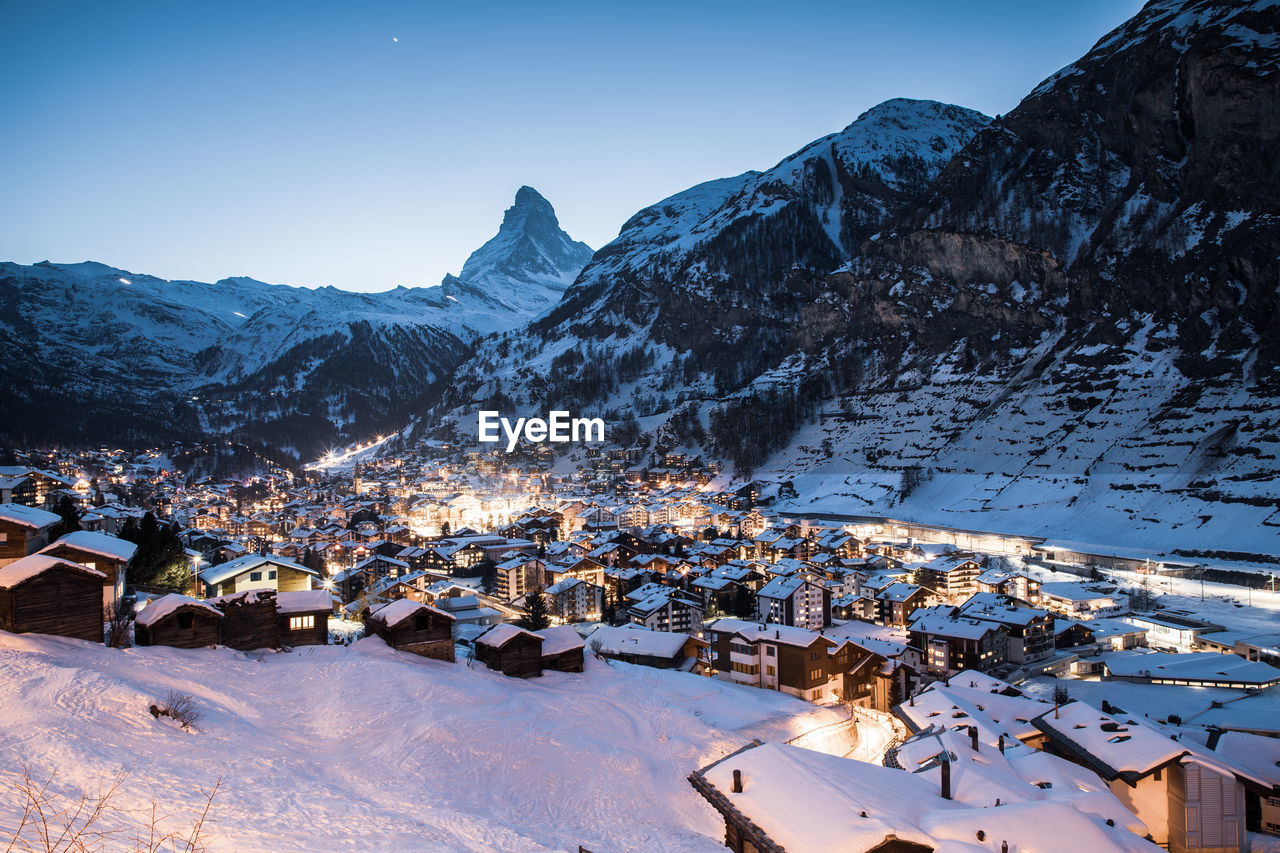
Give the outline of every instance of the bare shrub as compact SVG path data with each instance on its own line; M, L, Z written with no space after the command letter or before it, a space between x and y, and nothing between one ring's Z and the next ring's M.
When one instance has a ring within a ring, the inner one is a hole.
M185 730L190 730L202 716L193 696L171 689L167 693L163 705L152 704L149 708L150 713L157 718L164 716L176 720Z
M128 648L132 643L131 637L136 614L132 603L122 599L116 599L113 603L104 606L105 638L105 644L112 648Z
M96 792L63 797L50 790L57 776L54 772L40 782L24 764L23 777L11 787L22 810L16 830L0 830L0 853L105 853L109 850L137 853L205 853L207 846L206 830L211 818L213 801L221 785L221 778L209 791L199 812L192 815L186 828L178 830L165 827L175 816L162 814L153 796L150 809L141 813L142 819L136 817L138 813L115 804L119 789L129 774L124 768L108 779L100 781Z

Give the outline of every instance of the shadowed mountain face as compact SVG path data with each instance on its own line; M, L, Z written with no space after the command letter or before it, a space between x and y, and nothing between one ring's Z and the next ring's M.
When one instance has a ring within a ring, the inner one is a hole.
M890 101L769 170L702 184L639 212L592 260L558 306L524 332L486 341L457 373L441 413L452 410L462 432L475 403L501 392L515 410L636 411L659 443L703 447L748 471L788 476L849 511L897 509L973 526L1070 520L1117 541L1145 535L1226 542L1245 528L1253 540L1276 533L1279 357L1276 296L1280 251L1280 36L1273 2L1159 1L1104 38L1086 56L1039 85L1015 110L993 121L961 108L927 102Z

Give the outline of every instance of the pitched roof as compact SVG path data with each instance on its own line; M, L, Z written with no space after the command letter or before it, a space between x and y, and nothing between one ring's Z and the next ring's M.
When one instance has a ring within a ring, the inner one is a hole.
M45 572L58 567L66 568L102 579L107 578L104 573L67 560L42 554L32 554L0 567L0 588L10 589Z
M521 635L536 638L541 645L545 637L512 624L503 623L494 626L488 631L477 639L476 643L493 648L500 648Z
M152 601L139 612L136 618L136 622L145 627L153 625L183 607L191 607L219 618L224 618L223 612L204 601L176 593L170 593Z
M0 504L0 520L9 521L27 527L39 529L61 522L61 517L57 514L19 504L7 503L9 504Z
M48 552L60 546L72 547L82 551L127 563L137 551L137 544L107 534L82 530L69 533L42 549L41 553Z
M252 554L215 566L211 566L200 573L200 578L208 584L219 584L229 579L267 564L290 569L315 577L319 576L317 572L290 560L278 557Z
M401 623L421 611L429 612L451 621L455 619L453 615L426 604L408 599L399 599L387 604L379 606L370 613L368 618L381 622L388 627L392 627Z

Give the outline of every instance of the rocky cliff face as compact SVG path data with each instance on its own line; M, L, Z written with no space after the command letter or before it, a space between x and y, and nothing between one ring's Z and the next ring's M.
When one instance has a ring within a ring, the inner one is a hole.
M457 376L450 404L462 427L473 402L503 390L514 409L574 407L650 416L650 441L702 445L734 463L740 475L763 473L796 480L802 503L846 511L900 512L985 529L1084 530L1115 543L1155 536L1174 542L1270 541L1280 523L1277 329L1280 43L1274 1L1157 0L998 120L927 102L891 102L770 170L704 184L638 213L584 271L560 304L528 331L487 341Z
M539 313L557 301L592 257L592 249L584 243L574 240L561 229L552 205L531 187L523 186L517 192L513 206L507 209L498 234L470 256L458 277L448 277L446 281L460 282L483 291L489 298L508 306L526 316Z

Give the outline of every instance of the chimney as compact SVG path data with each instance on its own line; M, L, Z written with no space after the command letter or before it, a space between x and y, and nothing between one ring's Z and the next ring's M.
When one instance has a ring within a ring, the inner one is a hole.
M941 764L941 796L945 799L952 800L951 791L951 779L950 762L944 759Z
M972 724L969 728L970 739L972 748L975 752L979 752L978 727Z
M739 769L735 769L731 772L733 777L731 791L733 793L741 793L743 790L741 771Z
M1003 734L1001 734L998 741L998 745L1000 753L1003 754L1005 750L1005 739Z

